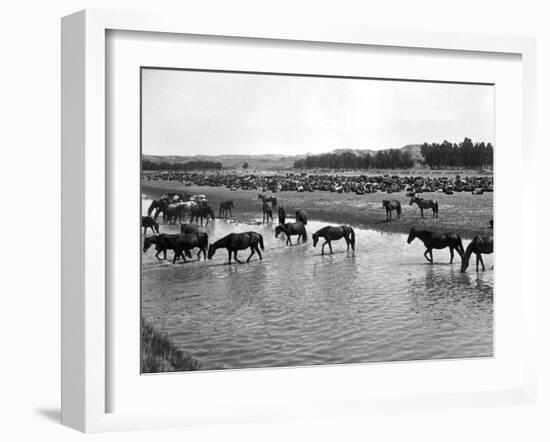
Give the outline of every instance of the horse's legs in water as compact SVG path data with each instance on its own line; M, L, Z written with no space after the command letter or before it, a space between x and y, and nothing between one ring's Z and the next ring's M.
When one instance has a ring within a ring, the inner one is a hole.
M325 241L322 246L322 255L324 255L324 249L325 245L329 242L327 241Z
M159 254L160 254L162 250L161 249L157 249L157 254L156 252L155 257L159 260L161 260L161 258L159 258Z
M229 264L231 264L231 251L230 249L226 249L228 250Z
M424 256L428 261L428 262L432 263L433 262L432 259L431 260L429 256L428 258L428 254L429 252L430 256L432 255L431 251L432 250L427 248L424 254Z
M291 237L290 234L287 234L287 243L288 245L292 245Z
M481 253L479 255L479 260L482 266L482 271L485 271L485 268Z
M421 218L423 218L423 209L424 208L420 207L421 213Z
M247 259L246 262L248 263L253 255L254 255L255 251L253 247L254 246L249 247L251 248L251 253Z
M480 255L476 253L476 272L480 271L479 270L479 263Z
M234 252L234 257L235 261L239 263L244 263L238 259L237 256L238 251L236 249Z
M329 241L327 241L332 255L333 253L333 251L331 246L331 242Z
M257 243L254 247L254 248L256 252L259 256L259 259L262 260L262 255L259 249Z
M450 254L450 264L454 263L453 262L454 255L453 246L449 246Z

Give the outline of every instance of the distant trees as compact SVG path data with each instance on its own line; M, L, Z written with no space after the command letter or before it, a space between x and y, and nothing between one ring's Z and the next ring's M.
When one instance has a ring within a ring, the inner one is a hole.
M170 163L165 161L155 162L150 160L144 159L142 161L142 170L163 170L180 171L199 170L222 169L223 167L222 162L205 161L201 160L191 161L183 163Z
M453 168L489 168L493 166L493 147L491 143L477 142L474 144L471 139L465 137L464 141L458 144L445 141L441 143L431 143L433 144L424 143L421 147L421 151L423 158L423 162L432 169Z
M244 162L242 165L242 168L246 170L248 169L249 165L249 163L248 162Z
M307 169L316 168L339 169L368 169L372 168L381 169L406 169L414 166L414 161L410 153L397 149L380 150L374 154L358 155L352 152L332 153L308 156L303 159L297 160L293 163L295 168L303 168Z

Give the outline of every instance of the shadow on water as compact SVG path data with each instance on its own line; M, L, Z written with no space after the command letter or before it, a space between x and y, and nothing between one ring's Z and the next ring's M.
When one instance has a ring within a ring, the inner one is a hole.
M459 258L450 266L448 252L434 251L435 264L426 263L422 243L407 244L405 235L356 229L356 250L348 252L344 241L333 241L333 254L321 255L320 244L313 248L311 234L324 224L311 220L307 226L309 241L287 247L285 240L274 236L275 223L252 226L218 220L207 228L211 242L229 233L255 230L263 235L265 246L262 262L255 254L248 264L228 263L227 252L219 250L211 260L178 265L157 262L152 253L142 254L142 315L150 319L180 347L200 359L204 369L255 367L438 358L491 356L493 332L493 271L460 273ZM251 251L239 251L239 259L245 261ZM485 260L489 270L492 265L492 255Z

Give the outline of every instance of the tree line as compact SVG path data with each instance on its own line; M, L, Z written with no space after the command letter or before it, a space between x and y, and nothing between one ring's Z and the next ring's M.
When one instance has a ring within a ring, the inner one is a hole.
M458 144L445 141L441 143L431 143L433 144L424 143L421 147L421 151L423 158L423 163L432 169L451 168L489 168L493 166L493 147L491 143L477 142L474 144L471 139L465 137L464 141Z
M324 169L407 169L415 166L415 161L409 152L398 149L388 149L371 154L359 155L352 152L330 153L315 155L309 155L303 159L295 160L294 168L311 169L319 168ZM494 150L491 143L479 142L473 143L471 139L465 138L463 142L457 144L446 141L439 143L425 143L420 147L422 158L419 162L433 169L464 168L474 169L479 168L492 168Z
M297 160L293 163L295 168L303 168L307 169L316 168L341 169L406 169L414 166L414 161L410 153L397 149L389 149L387 150L379 151L374 154L358 155L352 152L334 153L330 153L307 156L306 158Z
M202 160L191 161L183 163L170 163L166 161L156 162L146 159L142 159L142 170L158 170L165 171L163 170L176 171L205 170L216 169L218 170L223 168L222 162L217 162Z

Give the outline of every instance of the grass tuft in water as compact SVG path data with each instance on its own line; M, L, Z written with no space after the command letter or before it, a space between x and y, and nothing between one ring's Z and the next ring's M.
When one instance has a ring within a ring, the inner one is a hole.
M188 371L199 370L201 366L200 362L188 353L177 349L166 336L162 334L142 319L141 324L141 369L142 373L152 373L180 371Z

